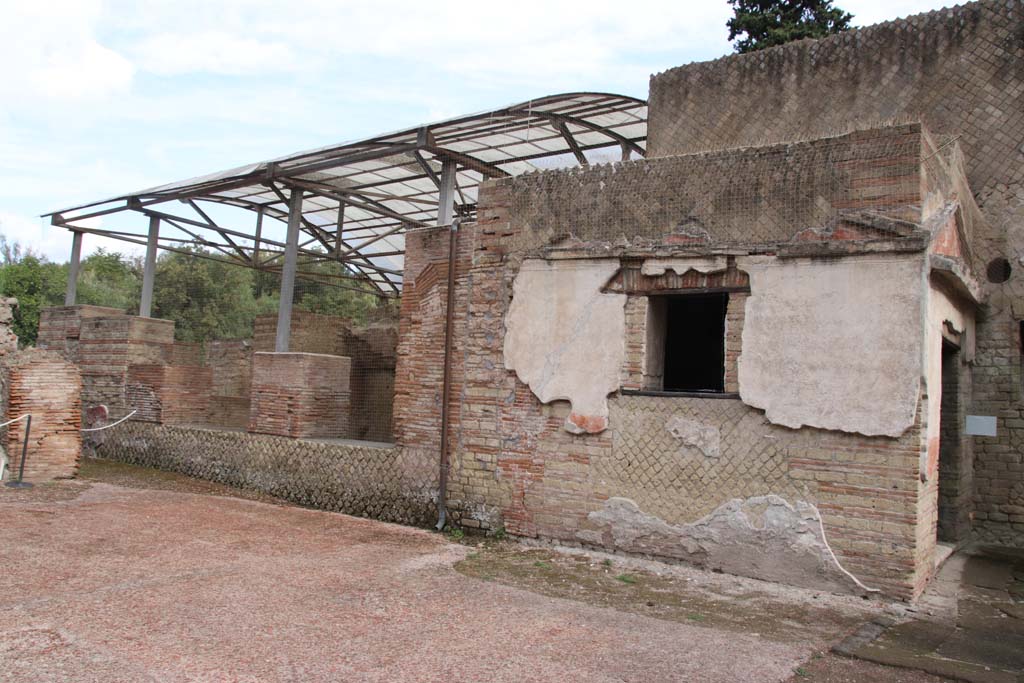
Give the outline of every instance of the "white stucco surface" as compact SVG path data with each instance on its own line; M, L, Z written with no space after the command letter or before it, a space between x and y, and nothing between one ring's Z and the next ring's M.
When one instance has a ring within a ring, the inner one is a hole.
M567 399L573 406L564 428L575 433L597 433L607 428L607 396L619 387L619 373L625 354L625 294L602 293L602 288L619 269L617 260L549 261L530 259L523 262L513 285L513 298L506 317L506 332L504 342L504 362L507 369L513 370L543 403Z
M783 260L765 256L736 259L738 267L750 274L751 294L746 303L741 355L738 368L741 399L747 404L764 410L769 421L792 428L807 426L870 435L898 436L914 423L923 369L925 262L922 254L864 256L830 260L791 259Z
M704 273L726 270L728 263L726 256L711 256L707 257L674 258L662 259L648 259L643 262L641 269L642 275L653 276L663 275L666 271L671 270L677 274L682 275L691 270Z

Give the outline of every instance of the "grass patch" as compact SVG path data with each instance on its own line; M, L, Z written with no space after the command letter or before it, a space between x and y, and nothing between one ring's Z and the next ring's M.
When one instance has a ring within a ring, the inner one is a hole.
M615 576L616 580L626 584L636 584L638 580L635 576L628 574L622 574Z
M540 560L533 562L533 566L542 569L549 569L553 568L553 564Z

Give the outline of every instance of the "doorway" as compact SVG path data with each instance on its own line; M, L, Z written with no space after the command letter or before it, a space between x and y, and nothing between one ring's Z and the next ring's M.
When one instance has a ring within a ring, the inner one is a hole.
M940 412L940 440L938 474L938 507L937 540L941 543L955 543L959 541L968 521L966 505L967 498L962 427L963 421L960 362L960 350L958 346L944 339L941 362L942 394Z

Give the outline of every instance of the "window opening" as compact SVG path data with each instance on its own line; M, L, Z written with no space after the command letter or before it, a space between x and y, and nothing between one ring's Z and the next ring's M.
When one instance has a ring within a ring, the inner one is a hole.
M728 293L715 293L664 297L664 302L660 307L664 312L664 344L663 391L722 393L724 389L725 371L725 323L728 300Z

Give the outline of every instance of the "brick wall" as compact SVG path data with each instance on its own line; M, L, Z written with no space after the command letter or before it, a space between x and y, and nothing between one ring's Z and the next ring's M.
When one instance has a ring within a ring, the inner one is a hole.
M4 376L6 388L6 414L13 417L31 413L33 418L30 430L24 478L29 481L43 481L74 476L77 471L81 448L81 382L78 369L55 352L39 350L28 350L7 357L0 371ZM3 447L9 457L10 477L17 477L25 430L25 421L18 421L5 430Z
M805 139L860 127L893 118L922 121L941 141L955 136L963 151L964 169L983 219L971 241L975 271L980 274L991 259L1003 256L1016 266L1008 283L986 283L986 302L978 329L973 396L969 412L998 417L998 437L975 437L975 532L984 540L1024 545L1024 408L1018 324L1024 317L1024 269L1018 267L1024 248L1024 172L1020 144L1024 136L1024 4L1018 0L985 0L847 32L819 41L802 41L750 54L679 67L651 78L648 151L651 156L675 155Z
M252 340L211 340L205 344L204 364L210 368L212 373L214 394L220 396L247 397L250 389L253 346Z
M213 390L211 369L207 367L157 364L133 364L128 366L126 377L126 402L138 411L133 419L164 424L206 424L210 419L210 398Z
M347 322L339 327L336 354L351 358L351 390L352 400L348 433L349 438L389 443L393 438L393 410L395 365L398 331L397 322L378 322L362 328Z
M901 438L871 437L809 429L791 430L767 424L762 413L735 400L641 396L611 397L610 429L601 435L575 436L562 429L569 405L560 401L545 406L503 366L504 319L511 297L513 280L526 251L519 232L535 225L516 216L524 182L543 185L543 175L486 184L481 195L478 224L463 226L457 265L451 437L453 448L449 508L459 525L595 546L592 514L601 510L612 496L629 497L643 512L673 526L694 523L729 499L773 494L818 505L832 544L845 565L866 583L907 598L922 589L931 569L918 557L918 467L922 449L922 417ZM397 375L396 424L399 444L438 448L446 276L447 232L427 231L408 236ZM621 375L626 388L642 381L646 329L645 296L627 298L627 355ZM712 426L721 436L721 453L711 458L680 443L665 426L674 417ZM732 363L739 349L744 293L739 292L727 314L726 352ZM650 551L700 563L702 559L665 546ZM608 549L622 549L611 535L596 544ZM584 229L602 211L582 215ZM593 183L607 180L605 173L593 173ZM574 245L584 252L588 246L579 239Z
M259 491L306 506L412 525L427 526L436 521L437 467L435 457L418 458L412 451L395 447L379 447L287 438L272 436L130 421L109 432L111 436L97 449L100 457L173 471L230 485Z
M323 315L292 308L289 351L322 354L337 354L338 328L345 320L335 316ZM277 319L277 313L256 316L254 327L253 348L256 352L275 352Z
M651 77L648 156L667 156L815 138L863 127L896 117L921 121L938 135L958 135L967 160L969 184L978 192L998 183L1019 183L1024 179L1017 146L1024 135L1024 74L1020 67L1024 49L1019 33L1024 25L1024 5L1018 0L985 0L854 30L818 41L801 41L757 52L678 67Z
M397 444L437 454L441 445L439 428L443 381L445 313L447 297L449 233L445 228L411 233L406 236L407 252L405 264L398 339L394 408L395 438ZM472 231L460 235L458 245L457 290L464 285L473 246L473 235ZM457 370L461 363L462 338L456 334L452 366ZM456 322L460 327L466 313L464 297L460 297L454 314ZM459 410L459 394L453 391L451 409Z
M505 180L510 185L511 227L517 236L505 246L526 251L549 245L571 248L581 241L598 240L615 243L625 240L638 249L666 239L670 244L701 246L713 242L720 245L768 246L791 241L797 234L809 229L837 229L842 220L864 212L909 220L920 218L922 128L916 124L908 124L799 143L702 153L524 175Z
M38 348L57 350L74 363L79 362L79 341L82 320L90 318L124 316L125 312L120 309L88 305L75 305L45 308L40 313L40 323L37 341Z
M133 364L152 364L163 363L169 350L173 345L173 321L124 316L83 318L80 324L79 346L78 355L83 381L82 401L84 409L96 405L107 405L112 419L117 419L134 409L126 400L125 390L128 367Z
M349 358L330 355L303 353L272 353L256 352L253 359L253 364L249 432L300 438L343 438L347 434L350 402L349 381L351 362Z

